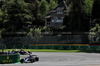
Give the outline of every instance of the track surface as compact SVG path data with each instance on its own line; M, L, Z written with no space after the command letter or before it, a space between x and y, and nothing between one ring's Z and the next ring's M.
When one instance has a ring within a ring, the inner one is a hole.
M31 54L36 55L40 58L39 62L31 63L16 64L0 64L0 66L100 66L100 54L98 53L65 53L51 52L34 52ZM21 54L21 58L22 57L27 57L27 55L23 55L23 56Z

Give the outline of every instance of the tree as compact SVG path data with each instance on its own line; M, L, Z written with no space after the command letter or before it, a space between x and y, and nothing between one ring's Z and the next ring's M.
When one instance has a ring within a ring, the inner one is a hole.
M88 37L90 41L90 43L98 43L96 44L100 43L100 7L99 9L100 4L100 0L93 0L93 3L92 14L91 18L94 20L96 20L95 23L96 21L96 25L90 29L90 33L89 33Z
M65 2L69 4L67 9L68 11L64 20L64 23L68 22L66 27L70 28L69 29L69 31L74 32L88 32L90 27L89 28L90 24L89 26L90 22L90 20L92 5L92 0L72 0L68 1L68 0Z
M31 24L32 19L32 15L30 14L30 10L28 8L28 3L25 3L24 0L4 0L4 4L2 8L3 17L2 15L4 27L7 31L15 32L18 31L22 31L22 29L25 30L25 26L28 26L26 25Z
M92 19L96 19L98 21L96 22L100 24L100 7L99 9L100 5L100 0L94 0L92 11Z
M45 0L49 3L50 3L50 0Z
M40 5L40 10L39 10L41 22L44 24L45 17L48 13L48 2L45 0L41 0Z
M70 30L73 32L78 32L76 31L80 32L81 24L80 26L81 18L79 17L83 17L81 15L82 7L82 3L80 3L84 0L77 0L79 1L73 0L71 0L71 2L69 6L69 10L68 14L70 26ZM77 26L76 27L76 25L77 25Z
M90 23L91 21L91 17L93 4L93 0L85 0L84 3L83 8L82 6L83 10L82 8L83 17L82 20L85 20L81 22L82 27L81 27L83 31L88 32L89 32L89 31L91 27Z
M34 18L34 20L32 22L33 25L43 25L39 23L41 22L39 16L40 18L39 11L40 7L39 3L41 3L37 0L30 0L32 1L28 0L24 0L27 1L25 2L30 1L29 4L30 2L29 7L30 12L31 10L32 18Z
M3 0L0 0L0 8L1 8L3 4Z
M93 0L85 0L84 4L85 3L84 7L83 5L83 10L85 13L86 14L90 16L91 16L92 12L93 2Z
M57 8L58 2L57 1L51 0L50 0L49 7L49 11L55 8L56 6Z
M48 4L46 0L42 0L40 3L40 14L43 16L47 15L48 11Z
M4 28L3 27L2 17L2 13L0 9L0 29Z
M26 0L24 1L30 3L29 6L30 11L31 9L32 18L34 18L34 21L32 21L32 25L43 26L44 24L44 19L48 12L47 13L48 9L47 10L48 6L47 7L48 4L46 0L42 1L44 0ZM46 5L46 9L45 7ZM42 11L42 12L41 13L41 11ZM44 12L44 13L43 14L43 12ZM45 14L45 12L46 12L46 13Z
M89 40L91 44L96 43L100 43L100 25L98 24L96 24L95 27L91 28L90 31L89 35L88 36Z
M71 0L66 0L66 4L69 5L71 2Z
M55 0L53 1L58 1L58 5L59 4L64 0Z

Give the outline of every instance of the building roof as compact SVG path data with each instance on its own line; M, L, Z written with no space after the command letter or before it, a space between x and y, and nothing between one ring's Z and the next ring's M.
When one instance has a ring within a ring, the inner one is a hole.
M66 10L67 8L67 7L64 0L57 6L57 7L50 11L51 12L55 12L60 10L63 11L61 10Z
M51 10L50 13L52 12L56 12L56 10Z
M65 5L65 1L64 0L53 10L57 10L57 8L60 8L58 7L63 8L66 10L67 6Z
M50 18L51 17L50 14L52 11L52 13L55 12L60 11L67 12L67 7L64 0L57 6L57 7L50 11L48 15L50 16L47 16L44 18Z
M44 17L46 18L50 18L52 16L50 15L48 16Z

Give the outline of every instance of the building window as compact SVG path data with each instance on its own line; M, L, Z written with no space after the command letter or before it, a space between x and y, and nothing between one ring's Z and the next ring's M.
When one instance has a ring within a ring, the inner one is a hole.
M56 23L61 22L63 21L60 19L52 19L52 22Z
M57 11L57 14L63 14L63 12L61 11Z
M63 21L59 19L58 21L57 19L57 22L61 22Z
M52 19L52 22L56 22L56 19Z

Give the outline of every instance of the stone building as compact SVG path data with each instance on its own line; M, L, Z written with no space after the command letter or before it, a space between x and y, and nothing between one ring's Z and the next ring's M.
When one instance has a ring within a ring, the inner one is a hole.
M58 28L62 26L63 24L63 20L66 14L67 10L67 6L65 5L65 1L62 1L56 8L50 11L50 15L46 16L45 19L45 26L53 27L57 27Z

